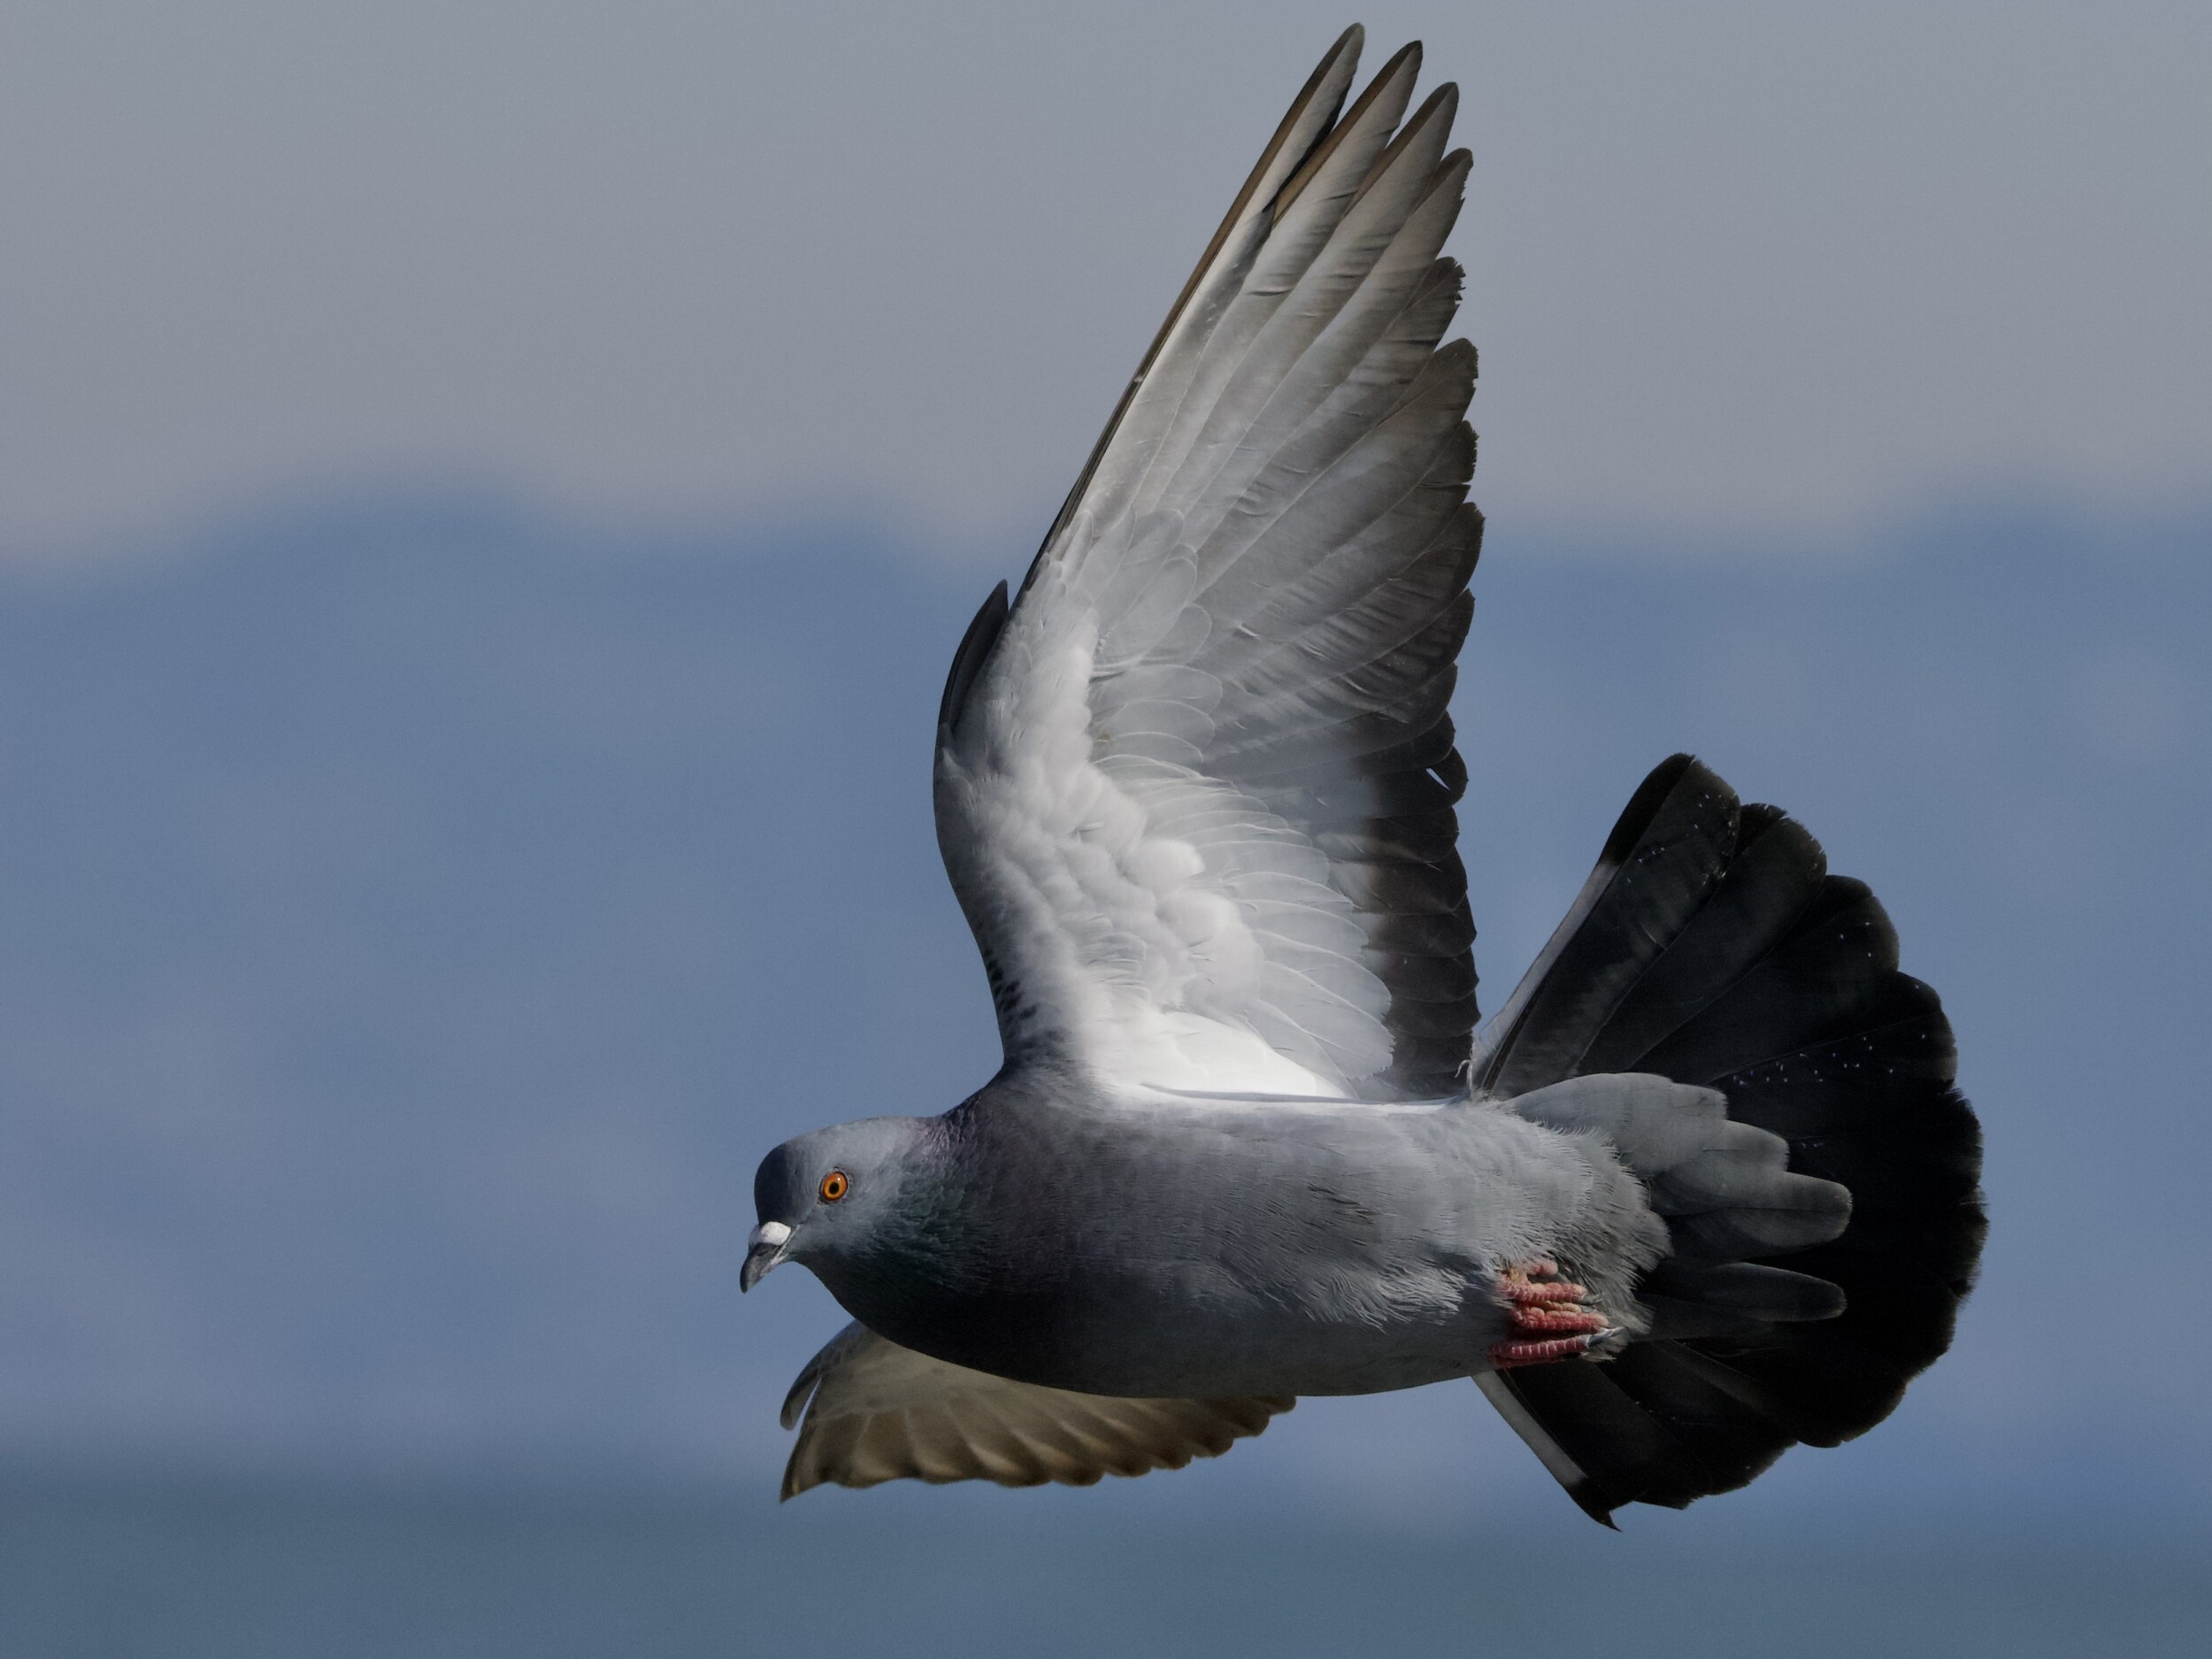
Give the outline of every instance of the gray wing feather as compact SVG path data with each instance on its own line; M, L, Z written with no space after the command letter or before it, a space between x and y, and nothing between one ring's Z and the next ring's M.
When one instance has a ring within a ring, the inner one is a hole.
M783 1404L782 1425L800 1431L781 1485L785 1499L824 1483L864 1487L900 1478L936 1483L983 1479L1006 1486L1092 1485L1106 1474L1134 1476L1223 1453L1238 1439L1260 1433L1272 1417L1293 1408L1293 1398L1133 1399L1086 1394L1018 1383L939 1361L895 1345L856 1323L849 1325L806 1365Z
M951 877L989 967L1010 1061L1057 1056L1110 1081L1168 1088L1394 1099L1444 1094L1463 1079L1475 1014L1471 939L1453 808L1465 782L1448 713L1481 520L1464 502L1474 444L1463 419L1476 371L1471 347L1438 344L1456 307L1462 273L1440 254L1464 192L1465 154L1445 155L1457 94L1443 87L1407 119L1419 52L1408 47L1338 119L1360 42L1353 30L1315 72L1193 276L1008 613L995 595L964 642L948 687L936 774L940 836Z

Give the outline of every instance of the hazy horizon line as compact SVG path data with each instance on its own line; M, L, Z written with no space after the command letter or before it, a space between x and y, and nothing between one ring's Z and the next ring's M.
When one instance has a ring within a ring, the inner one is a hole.
M0 536L0 580L124 577L221 557L254 543L414 527L462 530L577 552L625 551L657 556L772 552L779 541L818 548L826 541L864 545L930 573L965 577L1026 565L1051 507L965 537L869 496L737 503L717 508L628 509L562 501L551 492L479 473L425 470L275 488L251 499L180 513L164 523L60 543ZM1589 516L1486 514L1492 547L1502 534L1550 557L1605 565L1818 568L1882 563L1924 549L1932 534L2009 527L2101 551L2105 546L2212 542L2212 489L2105 498L2093 493L1997 480L1962 480L1882 513L1809 515L1795 523L1696 525Z

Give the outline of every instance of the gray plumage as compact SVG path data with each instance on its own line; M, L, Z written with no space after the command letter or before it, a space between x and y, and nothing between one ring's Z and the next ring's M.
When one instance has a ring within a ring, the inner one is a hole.
M1548 1256L1575 1270L1625 1331L1640 1325L1632 1279L1666 1252L1666 1233L1632 1178L1598 1135L1555 1133L1494 1103L1180 1102L1137 1105L1096 1095L1063 1076L1026 1071L999 1079L946 1118L883 1119L801 1137L770 1156L757 1188L763 1215L800 1214L830 1169L848 1174L849 1195L823 1207L795 1252L865 1326L906 1348L1027 1383L1091 1393L1156 1397L1369 1393L1471 1375L1506 1331L1493 1279L1500 1264Z
M1777 1370L1728 1394L1734 1350L1805 1352L1799 1332L1849 1319L1848 1277L1928 1270L1932 1255L1815 1272L1775 1263L1850 1249L1869 1194L1888 1214L1926 1160L1884 1121L1921 1097L1878 1080L1827 1112L1886 1153L1839 1170L1809 1169L1804 1137L1737 1108L1744 1077L1797 1063L1809 1043L1919 1041L1868 1020L1899 1005L1878 905L1837 891L1809 835L1678 757L1638 792L1576 909L1478 1050L1471 923L1454 809L1467 782L1448 715L1481 522L1468 504L1473 349L1444 339L1462 277L1440 250L1458 212L1468 157L1446 151L1457 94L1448 85L1407 117L1420 54L1408 47L1346 108L1362 37L1353 28L1315 70L1187 286L1011 604L1002 585L960 642L941 704L935 787L940 846L988 972L1007 1062L995 1079L941 1118L875 1118L790 1141L761 1165L744 1286L787 1259L810 1267L856 1321L806 1369L785 1409L801 1432L784 1490L902 1478L1086 1482L1214 1455L1305 1394L1361 1394L1473 1376L1576 1499L1601 1518L1619 1502L1677 1502L1747 1479L1771 1440L1815 1439L1796 1407L1820 1390ZM1953 1306L1972 1270L1957 1216L1979 1219L1970 1179L1937 1195ZM1647 1384L1603 1397L1545 1380L1569 1372ZM1905 1014L1947 1064L1932 994ZM1919 1355L1928 1325L1861 1321Z

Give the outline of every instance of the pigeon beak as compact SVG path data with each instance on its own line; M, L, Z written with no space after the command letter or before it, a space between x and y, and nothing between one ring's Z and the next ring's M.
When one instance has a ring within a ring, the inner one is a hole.
M792 1231L787 1224L767 1221L757 1226L749 1238L747 1253L741 1271L740 1280L741 1293L748 1292L768 1272L785 1258Z

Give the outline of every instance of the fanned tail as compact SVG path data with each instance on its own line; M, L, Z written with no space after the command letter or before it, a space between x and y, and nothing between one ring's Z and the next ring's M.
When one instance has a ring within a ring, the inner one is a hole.
M1794 1443L1831 1446L1867 1431L1896 1407L1908 1382L1948 1348L1957 1309L1971 1287L1984 1234L1978 1124L1954 1081L1956 1048L1936 993L1898 971L1896 933L1864 884L1829 874L1819 844L1777 808L1748 804L1693 757L1678 754L1654 771L1632 798L1571 912L1477 1048L1474 1087L1549 1122L1563 1112L1615 1112L1604 1127L1670 1220L1677 1248L1638 1287L1654 1318L1650 1335L1603 1363L1572 1361L1484 1376L1483 1389L1586 1511L1601 1520L1632 1501L1676 1507L1747 1484ZM1668 1094L1692 1121L1720 1095L1735 1149L1663 1131ZM1848 1225L1816 1221L1824 1182L1849 1190ZM1775 1137L1786 1145L1786 1173L1771 1155ZM1646 1106L1636 1118L1632 1087L1642 1082Z

